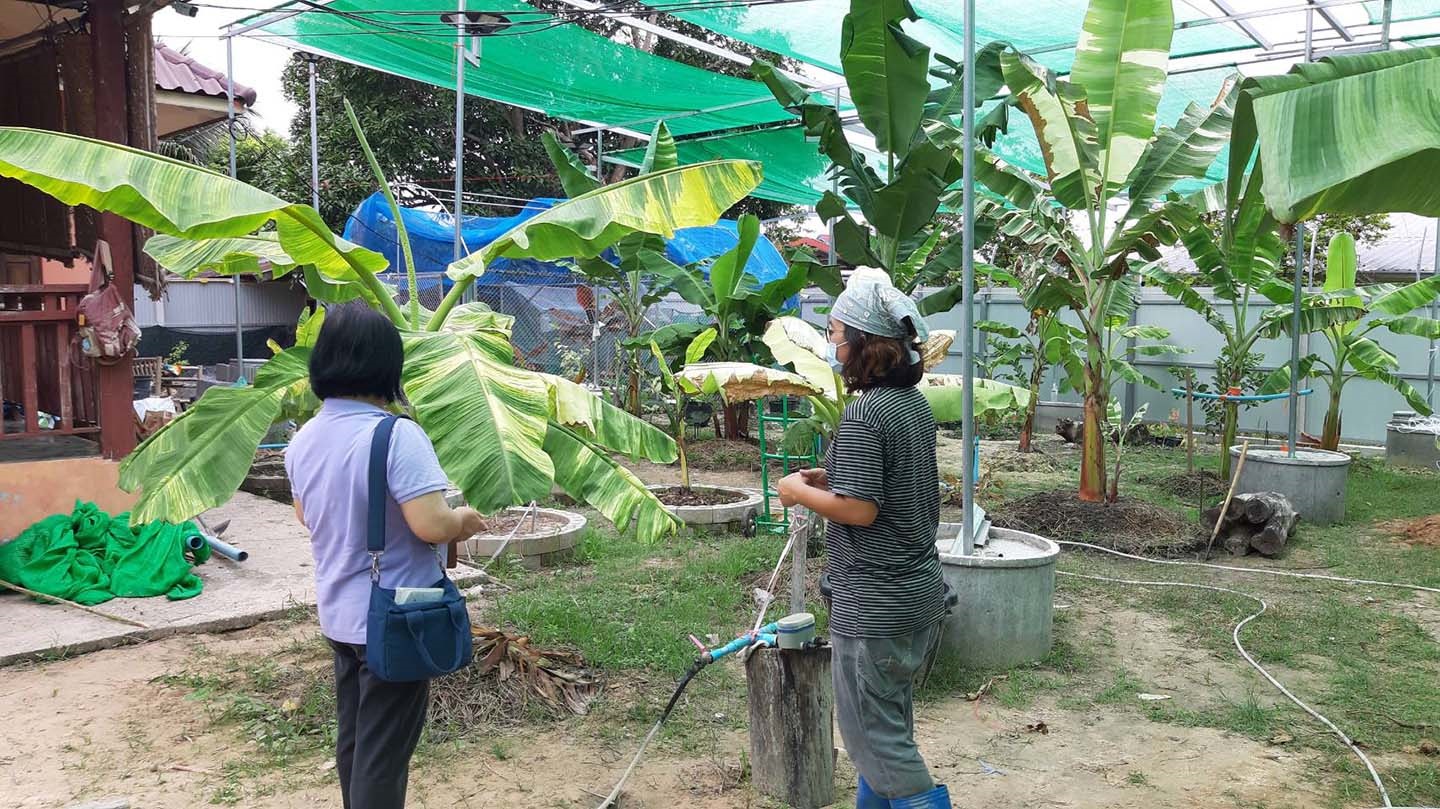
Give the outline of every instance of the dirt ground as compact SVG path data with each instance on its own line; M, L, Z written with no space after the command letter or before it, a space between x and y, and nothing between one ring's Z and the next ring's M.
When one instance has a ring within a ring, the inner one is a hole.
M218 665L231 656L262 656L313 634L313 625L268 625L219 636L176 638L7 670L0 682L0 702L8 722L0 755L0 787L12 806L62 809L79 801L123 796L137 809L179 809L226 800L226 776L243 767L251 746L240 727L215 725L200 703L185 698L185 688L167 685L160 678L195 666L199 647ZM960 805L996 807L1204 807L1317 805L1324 796L1308 783L1305 755L1217 731L1152 722L1121 704L1067 710L1054 693L1042 695L1023 709L1005 707L991 695L972 703L959 696L919 708L916 733L938 779L951 785ZM638 741L634 731L600 744L600 735L576 722L506 735L503 761L481 743L441 762L417 761L411 780L411 806L499 809L595 806L617 778ZM1082 632L1109 636L1111 651L1139 681L1182 704L1221 692L1235 698L1252 685L1238 664L1189 647L1161 620L1138 612L1086 610L1078 625ZM677 805L723 809L766 805L741 778L745 734L718 727L705 752L686 755L663 747L651 753L632 777L621 807L656 809ZM324 759L310 758L286 771L256 774L237 803L257 809L327 809L340 806L332 768ZM854 772L841 755L839 783L852 790ZM1043 721L1048 734L1026 730Z

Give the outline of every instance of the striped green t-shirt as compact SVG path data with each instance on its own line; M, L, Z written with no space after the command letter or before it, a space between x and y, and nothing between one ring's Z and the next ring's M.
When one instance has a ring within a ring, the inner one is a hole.
M848 403L826 457L827 478L832 492L877 503L879 515L870 527L829 523L826 540L828 575L832 590L830 631L851 637L894 637L917 631L941 619L945 615L944 586L935 540L939 517L940 498L936 453L936 427L930 406L918 388L872 388Z

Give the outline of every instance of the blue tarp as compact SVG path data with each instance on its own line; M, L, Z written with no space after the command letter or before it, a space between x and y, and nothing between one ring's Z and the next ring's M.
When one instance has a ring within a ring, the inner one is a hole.
M447 213L402 207L401 213L411 241L417 274L442 274L453 258L453 218ZM347 240L385 255L390 260L392 271L401 272L404 266L396 237L396 227L388 204L379 191L362 201L348 221L343 235ZM666 257L680 265L703 261L731 249L738 243L737 222L723 219L714 226L681 229L667 242ZM516 284L542 286L576 286L584 280L564 265L528 259L503 259L496 261L478 281L477 285ZM465 216L462 228L463 240L471 253L480 249L516 225L564 200L536 197L517 214L507 217ZM763 237L757 244L745 269L763 284L786 275L787 265L773 244ZM421 287L434 285L432 280Z

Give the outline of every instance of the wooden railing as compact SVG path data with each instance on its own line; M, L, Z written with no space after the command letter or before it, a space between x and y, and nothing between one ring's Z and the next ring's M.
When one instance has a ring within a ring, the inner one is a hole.
M76 306L89 289L83 284L62 285L0 285L0 398L20 404L23 414L22 419L6 419L0 432L0 440L49 435L73 435L99 432L96 374L93 367L79 368L71 363L71 342L77 329ZM56 416L57 422L49 429L41 428L41 412Z

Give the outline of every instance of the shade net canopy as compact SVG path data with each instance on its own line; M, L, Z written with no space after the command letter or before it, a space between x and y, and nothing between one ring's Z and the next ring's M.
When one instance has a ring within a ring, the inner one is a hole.
M683 135L772 122L789 118L762 83L715 73L657 56L557 20L518 0L483 0L483 9L510 17L510 28L479 39L479 63L465 65L466 93L565 119L648 132L654 121L665 120L673 133ZM320 10L302 4L282 9L251 22L264 23L246 34L301 50L446 88L456 87L455 27L441 20L441 13L455 11L456 0L333 0ZM727 108L695 114L718 106Z

